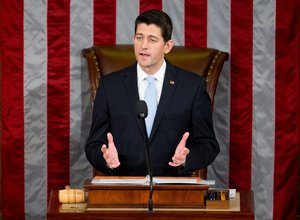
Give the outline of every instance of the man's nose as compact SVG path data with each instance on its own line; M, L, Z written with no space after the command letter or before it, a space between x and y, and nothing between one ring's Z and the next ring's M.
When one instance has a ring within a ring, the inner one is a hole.
M142 41L142 45L141 45L143 49L149 48L148 47L148 40L147 39L143 39Z

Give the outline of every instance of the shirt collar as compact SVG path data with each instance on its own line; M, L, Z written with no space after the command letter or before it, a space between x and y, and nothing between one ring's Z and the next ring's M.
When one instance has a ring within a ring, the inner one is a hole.
M152 75L153 76L155 77L157 81L163 82L164 76L165 76L166 66L166 62L164 59L163 63L157 72ZM137 70L138 80L140 81L144 80L147 76L150 76L145 72L143 71L139 63L137 63Z

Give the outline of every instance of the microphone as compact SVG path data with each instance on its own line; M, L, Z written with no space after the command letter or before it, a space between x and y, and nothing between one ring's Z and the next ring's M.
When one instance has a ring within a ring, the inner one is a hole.
M146 102L142 100L138 100L135 105L135 112L137 116L139 119L146 118L148 115L148 110Z
M152 200L153 188L153 179L151 162L150 157L149 148L148 139L145 122L145 118L146 118L148 114L148 110L146 102L142 100L138 100L135 105L135 112L137 116L137 118L141 121L143 132L142 132L144 144L146 155L146 159L149 177L150 181L149 180L150 187L150 191L148 205L148 212L151 213L153 212L153 204Z

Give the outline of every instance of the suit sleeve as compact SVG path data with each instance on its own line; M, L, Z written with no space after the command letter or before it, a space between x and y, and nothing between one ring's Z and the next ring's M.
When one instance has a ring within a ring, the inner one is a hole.
M107 144L107 134L110 130L110 117L107 98L104 85L101 79L100 81L95 100L93 104L93 111L92 122L89 135L85 148L86 157L92 166L103 173L110 175L115 175L117 170L112 170L107 167L101 151L102 144Z
M206 84L203 78L197 90L194 101L192 111L192 115L190 124L190 135L187 143L187 147L191 150L187 157L185 166L183 172L190 172L202 168L206 167L214 161L220 150L219 145L215 137L214 129L213 125L211 107L211 102L206 90Z

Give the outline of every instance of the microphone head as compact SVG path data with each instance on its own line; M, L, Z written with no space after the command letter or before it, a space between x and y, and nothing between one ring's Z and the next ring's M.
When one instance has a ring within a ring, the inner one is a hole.
M146 118L148 114L148 110L146 102L142 100L138 100L135 104L135 112L138 118Z

